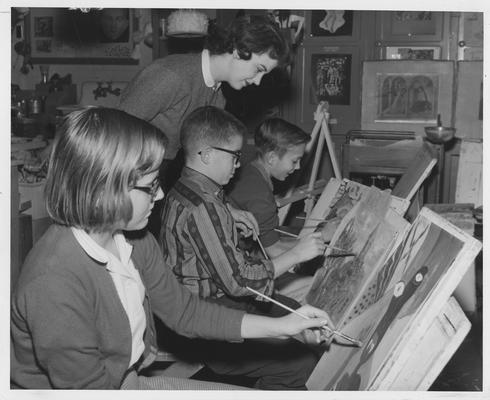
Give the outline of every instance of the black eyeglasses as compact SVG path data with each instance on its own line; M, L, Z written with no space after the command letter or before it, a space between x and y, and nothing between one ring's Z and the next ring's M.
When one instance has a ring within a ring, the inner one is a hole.
M231 150L219 147L213 146L211 146L211 148L233 155L235 159L234 162L236 163L239 161L242 154L242 152L238 150L236 151Z
M157 178L149 185L151 186L133 186L132 189L135 189L143 192L149 195L152 199L153 201L157 195L158 191L160 188L160 183L159 178Z

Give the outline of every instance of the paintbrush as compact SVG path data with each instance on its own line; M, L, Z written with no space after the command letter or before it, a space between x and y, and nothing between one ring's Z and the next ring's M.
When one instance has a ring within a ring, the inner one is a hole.
M355 256L356 254L351 252L345 251L347 250L332 245L326 244L326 247L335 250L343 252L344 253L336 254L331 254L331 256ZM298 235L285 231L276 228L275 231L284 235L296 238L300 237Z
M306 217L296 216L295 218L303 220L313 221L317 221L324 222L329 220L333 218L326 219L324 218L314 218Z
M292 313L296 314L304 319L310 319L309 317L285 305L278 301L273 299L268 296L253 289L247 286L246 288L253 293L264 298L265 299ZM332 334L337 335L343 338L358 347L362 347L362 342L347 335L339 331L332 329L325 325L320 328L327 331Z
M254 240L256 240L260 248L264 255L265 259L269 260L270 259L263 246L259 238L258 234L254 231L253 232L253 236Z

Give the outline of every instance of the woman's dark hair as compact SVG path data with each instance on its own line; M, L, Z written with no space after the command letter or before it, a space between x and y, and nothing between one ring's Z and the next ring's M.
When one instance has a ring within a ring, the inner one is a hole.
M289 43L283 35L277 25L270 18L259 16L253 16L251 19L247 17L242 17L236 18L227 30L215 24L210 24L208 31L208 35L204 47L209 50L211 55L231 53L236 49L240 58L244 60L249 60L253 53L258 54L262 54L266 53L273 59L278 61L278 65L288 65L291 61L291 49Z

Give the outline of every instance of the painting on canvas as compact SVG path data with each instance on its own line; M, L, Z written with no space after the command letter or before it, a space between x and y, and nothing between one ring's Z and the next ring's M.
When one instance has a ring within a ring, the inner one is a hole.
M310 377L308 384L308 389L353 390L362 390L369 389L372 382L386 365L387 359L391 358L389 368L394 368L397 361L393 351L394 347L403 345L400 341L405 331L414 326L430 324L452 293L481 247L480 243L428 209L424 208L398 246L374 276L363 294L371 293L371 302L363 312L354 318L341 329L344 333L363 342L360 348L334 345L325 353Z

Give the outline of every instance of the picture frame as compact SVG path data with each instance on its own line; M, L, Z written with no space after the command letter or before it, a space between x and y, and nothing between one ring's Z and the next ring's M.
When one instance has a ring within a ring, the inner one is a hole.
M26 28L26 35L31 47L31 63L46 64L124 64L128 65L138 64L138 60L131 58L134 45L133 40L134 25L133 10L128 8L121 9L113 8L83 10L64 8L32 8L27 19Z
M381 13L379 22L377 25L377 35L381 41L389 41L393 42L410 40L411 41L442 41L444 16L442 12L430 11L390 11L392 12Z
M363 62L362 87L361 130L403 130L412 131L421 136L425 135L424 126L436 125L438 113L446 126L452 122L452 112L454 61L447 61L383 60L385 61L367 61Z
M437 46L385 46L384 58L390 60L436 60L440 59L441 48Z
M361 15L358 11L346 10L306 10L305 35L305 43L325 43L326 39L337 42L351 42L359 39L360 33L360 19Z
M310 104L317 104L321 101L328 101L330 105L350 105L351 80L352 60L352 54L338 53L315 53L311 55L311 80L309 100L310 98Z

